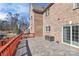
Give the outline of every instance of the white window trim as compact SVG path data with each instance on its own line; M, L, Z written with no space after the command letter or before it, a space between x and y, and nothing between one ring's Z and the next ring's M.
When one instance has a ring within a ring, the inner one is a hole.
M77 4L79 3L73 3L73 9L75 9L79 8L78 6L77 8Z
M76 9L77 7L77 3L73 3L73 9Z

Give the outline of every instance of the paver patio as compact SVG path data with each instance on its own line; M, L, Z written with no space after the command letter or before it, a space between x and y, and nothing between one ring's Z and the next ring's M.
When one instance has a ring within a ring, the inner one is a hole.
M53 42L48 41L43 38L38 38L40 37L36 38L30 38L26 39L28 40L28 42L32 55L35 56L79 56L79 50L76 49L66 45L60 43L60 44L55 43L57 42L51 41Z
M23 39L18 46L18 48L16 50L15 56L31 56L32 55L30 51L30 49L28 45L28 41L25 39Z
M55 43L57 42L51 41L51 42L46 40L43 38L29 38L27 39L23 39L19 45L16 52L16 56L79 56L79 50L76 49L66 45L60 43L60 44Z

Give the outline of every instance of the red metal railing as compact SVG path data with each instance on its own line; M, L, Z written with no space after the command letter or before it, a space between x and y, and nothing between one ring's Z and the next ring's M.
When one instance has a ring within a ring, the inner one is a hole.
M0 46L3 46L12 39L12 37L10 38L4 38L0 40Z
M0 48L0 56L10 56L14 55L14 54L19 43L22 38L22 35L24 34L19 34L19 35L13 38L6 44Z

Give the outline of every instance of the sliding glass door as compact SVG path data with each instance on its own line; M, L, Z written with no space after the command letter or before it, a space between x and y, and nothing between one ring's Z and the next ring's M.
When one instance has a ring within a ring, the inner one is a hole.
M72 44L78 46L79 46L79 26L72 26Z
M69 44L70 44L70 26L67 26L63 27L63 41Z
M68 26L69 25L63 27L63 42L69 44L77 46L79 46L79 25L70 25Z

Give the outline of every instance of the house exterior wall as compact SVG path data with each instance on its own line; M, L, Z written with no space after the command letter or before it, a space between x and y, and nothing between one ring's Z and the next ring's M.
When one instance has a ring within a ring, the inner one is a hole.
M34 33L34 16L33 7L30 3L30 10L29 8L30 12L29 10L30 14L30 33Z
M35 35L35 37L42 37L43 35L43 14L40 14L33 11L33 6L31 6L30 11L30 33L34 33Z
M34 26L35 32L35 36L40 37L44 36L43 35L43 15L42 14L34 13L34 18L35 16L34 20L34 24L35 28Z
M47 16L44 14L47 12L44 12L43 17L43 36L44 38L46 34L47 35L54 36L56 42L57 41L62 42L62 35L63 37L62 33L62 29L64 25L72 23L73 24L78 24L79 22L79 9L77 9L73 10L73 4L71 3L56 3L52 5L49 9L49 15ZM46 32L46 26L49 25L50 25L51 29L50 32Z

